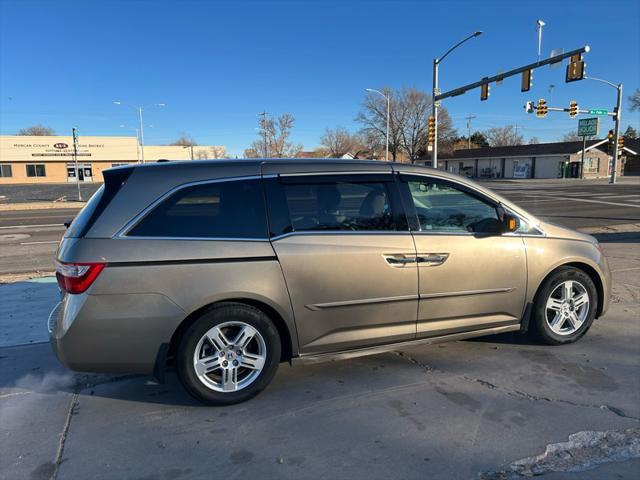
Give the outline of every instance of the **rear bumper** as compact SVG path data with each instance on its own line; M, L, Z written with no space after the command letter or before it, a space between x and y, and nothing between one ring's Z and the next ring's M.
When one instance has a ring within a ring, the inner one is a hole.
M93 295L84 294L65 295L61 302L50 313L48 324L50 343L54 352L61 363L75 371L110 373L130 373L153 374L159 351L163 345L169 342L174 331L185 316L185 312L167 297L159 294Z

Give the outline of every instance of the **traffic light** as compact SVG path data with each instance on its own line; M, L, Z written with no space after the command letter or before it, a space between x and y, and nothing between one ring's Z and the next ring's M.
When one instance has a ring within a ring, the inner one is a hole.
M546 117L548 112L548 108L546 104L546 100L542 99L539 99L538 104L536 110L536 116L540 118Z
M435 140L435 117L433 116L429 116L428 121L428 142L429 144L433 144Z
M581 80L585 77L585 67L586 65L582 59L582 54L571 55L569 64L567 65L566 76L565 82L571 82Z
M524 106L525 112L529 114L534 112L535 108L534 103L533 101L527 101Z
M623 155L624 143L624 138L623 136L619 136L618 141L618 157L620 157Z
M485 83L481 85L481 93L480 97L481 101L483 101L487 100L490 94L490 87L488 83Z
M530 90L532 86L532 81L533 77L531 69L523 71L522 73L521 86L521 92L526 92Z
M614 150L614 144L615 134L613 129L610 129L608 133L607 138L608 142L607 147L607 152L608 154L612 154Z
M579 109L578 104L576 101L572 100L570 101L569 110L569 115L572 119L573 118L578 115L578 111Z

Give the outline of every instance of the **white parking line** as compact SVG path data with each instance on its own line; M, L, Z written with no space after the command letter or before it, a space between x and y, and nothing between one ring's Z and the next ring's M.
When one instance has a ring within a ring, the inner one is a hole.
M61 241L57 240L53 240L55 241L45 241L25 242L21 242L20 245L31 245L50 244L57 244Z
M0 226L0 229L8 229L27 228L34 228L55 227L60 227L64 228L64 225L60 223L56 223L58 224L51 224L29 225L22 225L4 226Z
M605 201L589 199L582 199L570 197L557 196L551 197L548 198L554 198L558 200L567 200L579 202L592 203L605 204L607 205L618 206L636 208L640 208L640 205L634 205L626 203L622 203Z

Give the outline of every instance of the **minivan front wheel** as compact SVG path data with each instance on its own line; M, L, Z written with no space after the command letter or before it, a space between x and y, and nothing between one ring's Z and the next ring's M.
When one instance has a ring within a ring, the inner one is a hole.
M225 405L242 402L255 396L267 386L275 374L280 360L281 348L280 339L276 328L267 316L257 308L239 303L223 303L213 307L198 318L186 331L179 344L177 354L177 373L186 390L199 400L212 405Z
M534 325L539 337L547 344L556 345L574 342L584 335L590 327L594 319L598 301L597 290L591 278L584 271L571 267L564 267L557 271L548 278L537 295L534 307Z

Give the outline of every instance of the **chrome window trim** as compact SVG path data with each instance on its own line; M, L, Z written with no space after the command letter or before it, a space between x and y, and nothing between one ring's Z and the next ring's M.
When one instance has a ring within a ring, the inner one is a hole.
M116 239L125 240L168 240L173 241L177 240L196 241L223 241L236 242L240 241L249 242L268 242L269 238L250 238L228 237L181 237L159 236L148 237L140 236L121 236Z
M234 181L253 180L259 180L273 176L271 175L251 175L249 176L229 177L189 182L175 186L166 192L146 207L114 235L113 239L138 239L151 240L155 239L172 240L220 240L235 241L239 240L252 241L256 241L253 239L241 239L230 237L174 237L152 236L127 236L128 232L132 229L161 202L178 191L194 186L218 183ZM258 241L269 241L268 234L264 238L260 237Z
M391 170L369 170L365 171L323 171L305 172L283 173L279 173L275 175L282 177L291 177L314 176L344 175L387 175L391 176L390 181L394 180L393 176L394 172Z
M296 231L278 235L270 238L272 242L288 237L295 236L324 236L339 235L337 236L348 235L361 236L366 235L383 236L381 235L394 236L404 236L411 235L412 232L408 230L404 231L392 231L388 230L384 231L364 230L356 231L343 231L339 230L333 231L318 231L311 230L307 231Z

